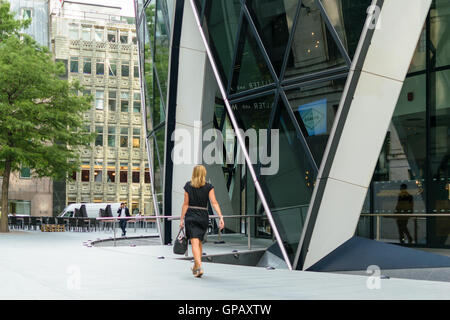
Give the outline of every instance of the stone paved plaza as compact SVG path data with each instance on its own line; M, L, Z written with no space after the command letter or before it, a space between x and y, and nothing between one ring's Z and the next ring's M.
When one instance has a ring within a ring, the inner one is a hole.
M381 279L379 289L369 289L367 285L368 276L292 271L280 269L270 270L262 268L220 264L204 263L205 275L200 279L194 278L190 272L191 262L174 255L170 246L161 246L156 240L153 245L119 246L85 246L86 241L112 237L112 232L82 233L73 232L53 233L43 233L39 231L14 231L8 234L0 234L0 299L153 299L199 299L203 300L254 299L258 300L327 299L450 299L450 283L400 279ZM209 254L229 253L234 249L241 251L247 250L243 241L235 244L229 241L224 245L214 244L214 241L208 241L203 250ZM129 237L155 234L157 230L135 231L129 229ZM264 243L255 243L253 249L261 248ZM187 298L186 287L191 292Z

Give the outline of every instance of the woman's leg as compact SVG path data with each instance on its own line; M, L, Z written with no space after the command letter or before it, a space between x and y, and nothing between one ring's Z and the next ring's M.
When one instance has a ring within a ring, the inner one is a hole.
M194 257L194 269L200 268L201 266L201 258L202 254L201 241L197 238L192 238L190 239L191 241L192 253Z

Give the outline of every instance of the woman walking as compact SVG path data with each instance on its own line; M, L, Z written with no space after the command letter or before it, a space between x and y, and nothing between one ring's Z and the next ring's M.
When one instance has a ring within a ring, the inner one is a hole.
M209 222L207 205L209 199L213 208L218 214L220 218L219 227L222 231L224 227L223 217L218 203L215 197L214 188L211 184L206 183L206 168L200 164L193 168L192 179L186 183L184 187L184 200L180 222L180 228L186 227L186 237L191 241L192 253L194 257L194 264L192 271L195 277L201 277L203 273L201 258L202 258L202 242L207 230Z

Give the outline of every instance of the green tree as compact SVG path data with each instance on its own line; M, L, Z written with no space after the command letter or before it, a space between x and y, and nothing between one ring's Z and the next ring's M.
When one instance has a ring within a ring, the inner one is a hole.
M60 78L66 73L63 63L55 63L47 48L39 46L32 38L26 35L17 36L13 34L3 39L0 43L0 166L3 170L2 199L2 213L0 221L0 232L8 232L7 216L8 212L8 191L11 172L18 171L22 165L31 168L35 177L50 177L56 179L66 179L67 173L78 170L80 165L79 150L80 146L88 146L94 137L86 129L82 114L91 108L92 96L78 96L78 92L82 90L78 82L69 82Z
M4 0L0 0L0 42L9 37L13 35L20 36L20 30L29 26L31 22L31 19L21 20L15 20L14 13L10 12L10 3Z

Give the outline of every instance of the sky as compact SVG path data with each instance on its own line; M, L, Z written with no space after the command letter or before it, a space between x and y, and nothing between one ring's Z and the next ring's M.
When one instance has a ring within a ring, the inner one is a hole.
M124 16L133 16L133 18L135 14L134 9L134 0L75 0L78 2L88 3L95 4L108 5L122 7L121 15Z

